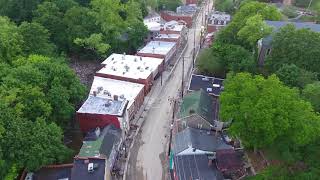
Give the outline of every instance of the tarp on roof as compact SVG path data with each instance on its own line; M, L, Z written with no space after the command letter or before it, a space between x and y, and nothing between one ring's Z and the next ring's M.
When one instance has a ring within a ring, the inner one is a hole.
M189 116L193 114L197 114L203 118L211 124L214 124L213 109L213 100L211 96L203 91L204 90L200 90L198 91L194 91L186 95L183 99L183 101L180 108L180 118L183 118Z

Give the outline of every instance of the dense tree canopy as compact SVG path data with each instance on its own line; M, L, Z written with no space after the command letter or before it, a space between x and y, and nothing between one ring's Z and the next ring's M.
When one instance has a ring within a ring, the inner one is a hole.
M314 112L310 103L301 99L298 92L283 85L275 75L271 76L266 79L259 75L253 76L247 73L240 73L236 75L230 74L227 78L224 85L225 89L220 98L221 106L220 115L223 120L228 120L233 119L234 121L230 128L230 132L241 139L246 147L260 148L273 146L281 149L281 152L289 152L294 148L303 146L313 141L320 129L320 117Z
M74 73L68 66L66 55L96 59L107 56L110 52L134 52L143 43L147 30L142 21L147 12L145 1L141 0L129 0L125 1L119 0L54 0L50 1L38 0L0 0L0 179L10 180L15 178L24 167L28 170L36 170L45 165L53 163L61 163L71 156L71 152L63 143L63 130L69 127L75 112L75 109L85 97L86 90Z
M316 111L320 112L320 82L318 81L311 84L308 84L302 91L302 97L311 102L311 103L314 107Z
M19 26L19 31L23 38L23 44L22 48L23 54L32 54L49 55L49 56L54 54L55 49L55 45L54 44L50 42L50 35L49 31L40 24L34 22L30 23L24 22Z
M217 42L231 44L240 45L248 49L248 50L252 50L255 45L255 41L267 34L271 32L262 21L265 20L281 20L281 14L275 6L270 5L263 3L252 1L254 2L249 2L243 3L233 17L232 21L230 22L228 26L220 31L216 40ZM245 39L245 41L242 40Z
M288 86L293 87L297 87L302 88L306 85L312 83L312 82L317 80L317 75L316 73L310 72L300 68L293 64L283 64L275 73L279 78L282 82Z
M181 0L159 0L158 3L159 10L160 9L169 10L176 11L176 8L182 4Z
M7 18L5 17L1 17L0 15L0 62L5 62L9 63L18 56L22 54L23 38L18 29L16 25Z
M270 71L273 72L277 70L284 64L294 64L298 67L306 70L312 72L319 72L320 66L320 33L314 32L310 30L306 29L301 29L297 30L293 25L287 25L279 30L278 32L273 35L272 48L271 54L266 61L266 63Z
M19 23L25 21L31 21L33 17L33 11L38 7L36 6L45 0L0 0L0 15L9 17L10 18L14 21Z
M228 71L240 72L242 71L253 72L255 68L255 64L256 64L251 52L238 45L224 44L215 43L212 48L213 48L213 55L216 57L220 64L222 64L224 68Z

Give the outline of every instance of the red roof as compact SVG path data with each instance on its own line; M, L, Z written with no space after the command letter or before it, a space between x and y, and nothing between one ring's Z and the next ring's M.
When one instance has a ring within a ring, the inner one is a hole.
M243 168L242 163L242 158L240 154L234 151L236 150L232 149L228 149L226 150L218 150L216 153L216 164L219 170L223 172L234 172L242 169Z

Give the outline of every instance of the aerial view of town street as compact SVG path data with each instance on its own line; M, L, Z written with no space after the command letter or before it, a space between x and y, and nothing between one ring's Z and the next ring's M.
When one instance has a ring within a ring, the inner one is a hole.
M0 0L0 180L320 180L320 0Z

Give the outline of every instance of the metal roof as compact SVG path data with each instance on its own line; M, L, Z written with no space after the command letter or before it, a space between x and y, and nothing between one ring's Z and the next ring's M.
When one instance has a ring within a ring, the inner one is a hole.
M72 170L71 180L105 180L105 168L106 164L105 159L97 159L91 158L93 159L75 159L74 162L74 166ZM88 167L89 163L94 163L94 164L96 167L94 171L92 172L88 172Z
M200 116L208 122L213 125L214 123L214 118L213 109L214 111L213 104L213 100L211 96L206 93L202 90L198 91L195 91L188 94L183 98L183 101L180 107L180 118L188 117L189 116L194 114L198 114Z
M193 74L189 85L189 90L192 91L196 91L201 89L208 93L209 94L211 94L215 96L219 96L223 89L223 83L224 79L219 78ZM218 84L219 86L219 87L217 86Z
M113 149L113 148L117 148L121 142L121 130L117 128L112 125L109 125L104 128L101 132L100 136L96 140L84 141L79 153L77 157L88 157L103 158L108 159L110 154Z
M177 175L179 180L209 180L222 180L224 179L221 173L216 168L214 163L210 165L209 164L209 160L207 156L208 155L186 155L184 156L175 156L174 159L174 167L176 171L176 175Z
M175 136L173 143L173 150L176 156L177 155L190 147L198 150L210 152L216 152L217 150L232 149L233 149L232 146L226 144L223 140L220 134L216 134L209 131L202 130L191 128L187 128L182 131L177 133Z
M269 20L265 21L267 25L268 25L274 28L273 31L275 32L279 30L281 28L289 24L290 24L294 25L296 29L309 29L312 31L316 32L320 32L320 24L316 24L309 22L297 22L279 21L267 21ZM262 39L262 45L268 47L272 46L271 45L272 39L272 35L270 35Z

